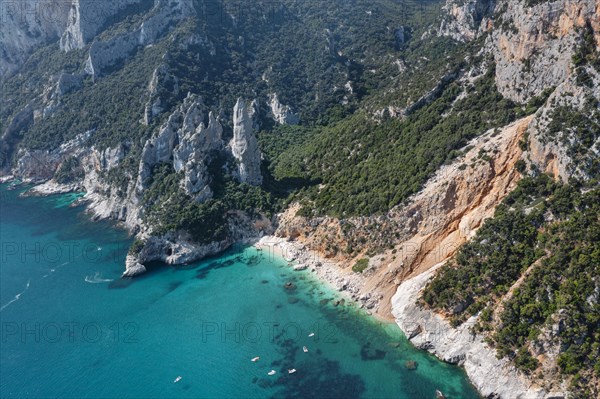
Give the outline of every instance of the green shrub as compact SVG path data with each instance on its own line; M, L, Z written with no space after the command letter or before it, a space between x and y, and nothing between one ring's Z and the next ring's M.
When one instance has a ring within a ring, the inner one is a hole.
M358 260L352 268L353 272L357 273L361 273L368 268L369 264L369 259L365 258Z

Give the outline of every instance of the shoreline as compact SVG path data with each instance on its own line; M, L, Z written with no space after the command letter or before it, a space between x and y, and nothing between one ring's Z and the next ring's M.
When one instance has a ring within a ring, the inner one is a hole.
M258 249L269 250L269 256L277 255L288 262L289 267L297 271L307 270L332 289L356 304L359 308L364 310L366 314L386 323L395 323L393 316L386 317L379 312L381 298L373 297L369 294L360 295L361 290L366 284L365 278L359 274L352 272L351 268L340 268L340 262L331 261L324 258L314 251L307 249L304 244L284 238L273 236L264 236L252 245Z
M480 393L485 392L472 376L464 362L456 362L450 361L444 356L418 343L418 335L422 337L427 334L413 335L415 332L408 331L396 316L395 302L391 304L393 313L386 316L379 311L383 304L380 297L372 298L370 294L360 294L367 284L365 276L352 271L351 267L342 267L341 262L326 259L300 242L270 235L261 237L249 238L234 243L252 246L260 250L267 251L270 260L276 255L288 263L288 267L299 272L304 271L308 272L312 275L322 284L348 301L350 301L363 311L365 316L373 317L373 320L386 324L395 324L416 349L428 351L433 354L440 360L448 363L457 365L466 371L470 382ZM51 182L37 184L22 194L32 196L48 196L66 194L76 191L71 186L61 185ZM415 278L406 280L403 284L418 279L422 275ZM539 396L525 396L524 398L539 399ZM86 204L86 214L89 209ZM396 292L400 292L400 286ZM4 181L3 184L11 181Z
M417 348L429 352L442 361L459 366L465 371L469 380L480 394L484 397L490 397L528 399L565 398L563 393L549 393L522 374L505 358L499 360L496 356L496 351L485 342L485 338L479 334L471 334L471 328L477 320L475 315L458 328L453 328L448 321L438 314L428 309L422 308L417 302L421 292L435 273L444 263L443 262L426 272L406 280L398 287L396 294L392 299L392 309L396 323L404 333L411 344Z

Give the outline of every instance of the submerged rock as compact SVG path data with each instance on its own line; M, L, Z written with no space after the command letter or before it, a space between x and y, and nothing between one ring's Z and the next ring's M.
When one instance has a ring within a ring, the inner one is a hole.
M386 352L382 350L378 349L374 349L370 347L370 343L365 344L361 349L361 358L363 361L376 360L381 360L385 358L386 354Z
M405 368L412 371L417 369L418 365L416 361L412 360L407 360L404 365L405 365Z

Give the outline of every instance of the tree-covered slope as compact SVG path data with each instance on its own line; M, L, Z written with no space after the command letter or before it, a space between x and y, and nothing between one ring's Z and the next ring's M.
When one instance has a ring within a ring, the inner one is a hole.
M496 348L499 357L509 357L520 370L541 377L558 369L555 379L569 378L575 397L587 398L598 395L598 379L600 375L600 206L600 191L596 189L582 193L576 188L554 182L547 175L523 180L515 191L499 206L493 219L488 220L473 240L462 248L453 260L444 266L424 291L422 299L427 306L442 312L456 325L475 315L480 316L474 332L485 334L490 344Z

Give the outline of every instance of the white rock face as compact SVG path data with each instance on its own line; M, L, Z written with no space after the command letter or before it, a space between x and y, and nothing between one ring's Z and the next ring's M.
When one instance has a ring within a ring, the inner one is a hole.
M262 184L262 177L260 168L261 160L261 156L253 127L253 120L249 109L246 103L243 99L239 98L234 108L233 122L234 126L234 136L230 144L231 152L238 162L238 169L239 181L257 186Z
M144 116L141 123L145 125L150 125L155 117L163 112L164 110L163 100L159 97L159 88L163 87L170 92L173 96L177 96L179 93L179 82L177 78L170 73L166 64L162 64L155 69L149 83L147 91L148 93L148 100L146 104Z
M570 73L572 56L576 48L576 40L579 35L578 29L585 25L586 21L590 21L595 32L597 44L600 44L600 20L598 16L598 3L594 0L563 0L552 2L542 2L532 7L527 7L524 1L516 0L506 0L498 4L498 9L506 3L506 10L502 14L502 20L509 24L510 29L495 29L492 36L491 44L496 66L496 79L499 91L505 96L515 101L524 102L541 93L547 88L557 86L566 80Z
M145 20L141 23L137 29L114 37L107 41L97 41L92 44L85 67L86 73L94 76L99 75L122 60L130 56L137 47L142 46L146 46L156 42L160 39L174 27L176 23L193 14L194 10L192 2L185 0L156 0L154 8L148 13ZM124 0L136 2L141 0Z
M234 213L228 222L229 238L204 244L197 244L187 233L179 231L169 233L161 237L149 236L143 233L137 236L145 242L140 254L128 256L126 264L126 276L134 276L146 272L142 265L155 261L160 261L172 265L178 265L187 264L203 258L217 254L227 249L235 242L255 242L256 238L272 232L272 226L269 220L255 220L242 213Z
M132 32L127 34L118 36L106 42L102 42L98 41L93 43L90 48L88 58L85 65L85 72L90 75L96 76L100 75L105 71L120 61L128 57L139 45L138 36L138 32Z
M108 1L86 0L72 0L68 20L68 24L60 40L60 49L67 52L76 49L81 49L95 36L109 19L118 14L121 10L130 5L142 2L144 0L114 0Z
M482 26L482 22L487 20L493 13L496 2L495 0L469 0L465 1L447 0L443 10L445 13L438 30L438 35L450 37L458 41L469 41L476 38L481 29L486 27Z
M58 40L67 25L70 4L63 0L21 0L15 1L1 0L0 5L0 80L17 69L27 58L30 53L39 46Z
M268 104L269 105L272 118L280 125L295 125L299 123L299 118L294 114L289 106L281 104L276 93L270 95L270 100Z
M440 316L416 304L422 290L440 265L433 269L401 284L392 300L392 311L397 323L412 343L419 348L427 350L442 360L464 367L471 381L483 396L504 399L542 399L547 397L547 393L542 389L535 386L514 368L507 359L497 359L495 350L487 345L481 336L471 334L470 329L476 321L475 316L456 329L452 328L449 323Z
M126 270L122 276L132 278L140 275L146 273L146 267L139 263L137 258L129 254L126 258Z
M209 114L207 127L204 122L203 105L201 99L189 94L181 106L173 113L155 136L146 142L142 155L137 183L137 189L140 195L147 186L147 182L152 174L152 168L159 163L172 162L176 172L184 172L184 177L182 185L188 195L195 197L197 201L202 202L212 198L212 191L208 185L210 178L208 171L208 163L212 151L218 150L223 148L222 134L224 129L211 111Z

